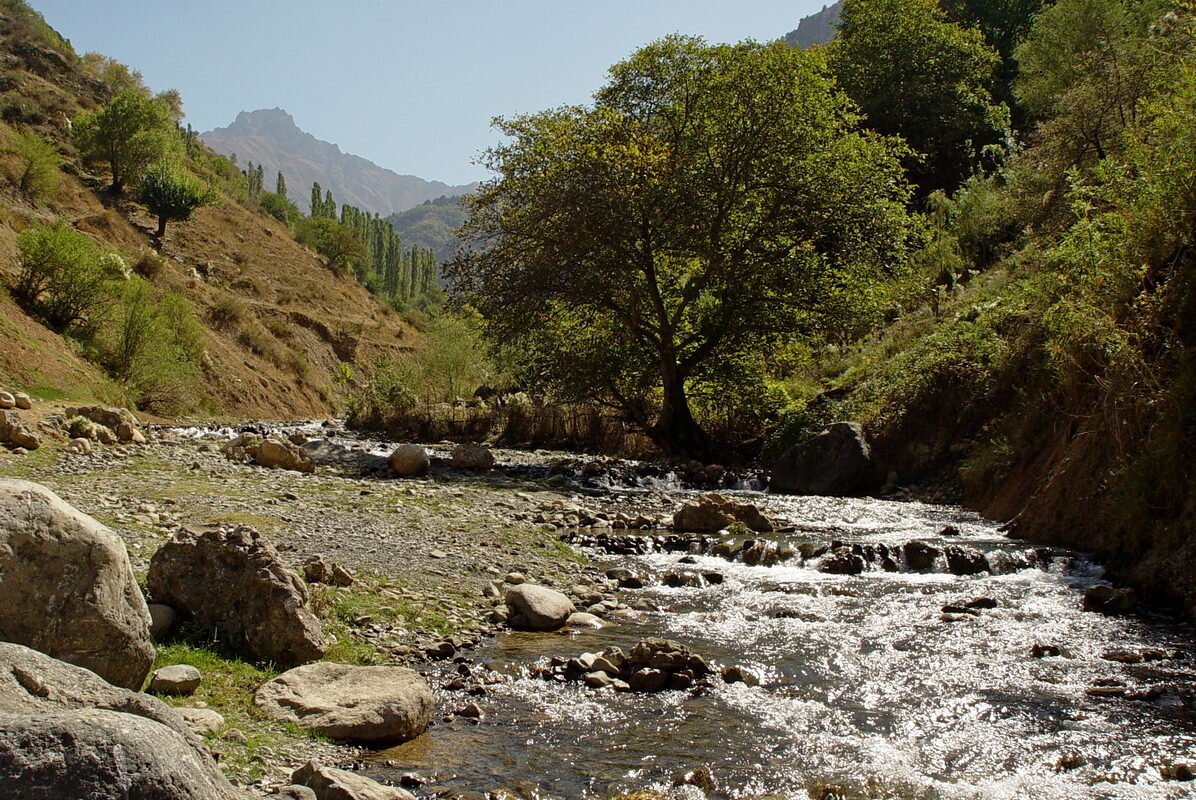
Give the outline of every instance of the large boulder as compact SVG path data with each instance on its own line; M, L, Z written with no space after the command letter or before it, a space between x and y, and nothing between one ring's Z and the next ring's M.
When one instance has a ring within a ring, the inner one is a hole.
M506 603L512 610L511 622L513 626L549 631L563 627L576 609L567 596L557 591L535 584L523 583L507 589L505 597Z
M985 554L971 546L948 545L943 551L947 564L948 571L956 575L972 575L991 570Z
M284 667L307 663L319 659L328 647L320 623L307 607L308 591L301 577L282 562L273 546L256 530L247 526L204 526L182 528L152 556L148 576L148 588L155 601L172 607L180 616L216 630L229 645L253 657L272 661Z
M361 742L400 742L415 738L428 727L436 701L423 678L410 669L391 666L374 666L362 667L326 662L320 662L289 670L261 686L255 694L254 702L270 718L281 722L292 723L333 739Z
M15 447L21 447L27 450L33 450L40 447L41 441L39 436L28 428L14 411L0 411L0 444L9 444Z
M273 438L267 438L259 444L252 456L256 463L265 467L286 469L300 472L311 473L315 471L315 464L310 454L303 448L289 441Z
M294 785L307 787L313 790L316 800L414 800L413 795L403 789L383 785L363 776L344 770L321 766L314 761L310 761L294 772L290 778Z
M226 781L207 749L175 711L154 697L110 685L93 672L55 659L21 645L0 643L0 787L0 795L37 800L124 800L131 798L171 800L231 800L244 797Z
M774 464L769 488L772 492L810 495L853 496L864 494L876 488L879 482L880 471L875 461L861 425L854 422L839 422L831 425L817 435L790 448Z
M392 470L399 475L405 477L413 477L425 475L430 471L430 459L426 450L422 446L414 444L401 444L389 455L388 462Z
M463 443L455 446L451 456L451 466L457 469L479 471L488 471L494 467L495 459L490 449L482 445L473 443Z
M47 488L29 481L0 478L0 639L24 645L91 670L115 685L139 690L155 657L150 637L150 616L136 580L123 542L108 528L64 502Z

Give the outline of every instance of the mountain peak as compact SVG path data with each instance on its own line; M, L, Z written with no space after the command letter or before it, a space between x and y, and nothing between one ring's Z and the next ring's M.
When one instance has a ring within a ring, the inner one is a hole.
M464 194L474 190L477 185L453 186L408 175L401 175L360 157L342 152L336 144L320 140L299 128L291 114L278 107L240 112L229 126L201 134L202 140L215 151L227 156L235 154L239 163L253 162L264 166L264 186L272 187L280 170L286 178L289 198L305 211L310 211L310 191L313 181L332 192L335 200L384 216L411 208L425 201L447 195Z

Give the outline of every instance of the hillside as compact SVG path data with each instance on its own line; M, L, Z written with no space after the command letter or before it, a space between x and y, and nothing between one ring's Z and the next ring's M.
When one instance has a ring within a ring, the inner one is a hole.
M438 263L443 263L451 257L459 241L454 233L466 220L467 214L460 204L458 197L442 197L399 213L393 214L386 218L405 244L434 249Z
M802 47L808 47L829 42L834 38L835 30L842 8L842 2L837 2L830 6L824 6L820 12L801 19L797 28L784 36L784 41L791 46Z
M156 223L139 203L108 193L105 169L85 165L69 137L70 118L110 101L112 90L87 69L66 43L52 46L44 33L11 16L0 14L0 57L5 65L0 134L5 146L0 166L0 248L0 384L46 398L122 403L129 398L124 386L106 375L81 340L56 333L26 313L9 292L18 276L17 237L30 227L60 219L104 248L116 251L133 270L147 277L152 294L176 293L185 299L198 322L203 349L198 393L189 399L191 410L208 414L281 418L324 416L335 412L340 401L332 376L344 376L342 362L355 365L410 346L416 335L395 313L378 302L349 276L327 270L313 252L295 242L285 225L254 212L224 194L214 206L199 209L191 222L172 224L156 255L151 238ZM51 141L63 162L56 190L33 202L18 190L20 163L11 146L20 131L30 131Z
M230 157L235 154L237 163L243 167L250 161L265 166L265 186L274 188L277 173L281 169L287 182L289 196L305 213L310 211L310 190L314 181L331 191L336 202L349 204L384 216L409 209L423 202L447 195L459 195L472 191L476 184L454 187L438 181L428 181L415 176L398 174L363 158L342 152L337 145L321 140L299 128L291 115L279 108L240 113L231 125L201 134L202 141L221 155Z

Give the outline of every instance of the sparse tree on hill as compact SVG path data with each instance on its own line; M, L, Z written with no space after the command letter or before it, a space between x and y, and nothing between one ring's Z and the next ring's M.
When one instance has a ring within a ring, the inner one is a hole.
M367 253L365 245L357 231L334 220L320 217L306 219L297 232L297 237L301 243L311 246L321 255L325 257L327 268L335 270L346 267L352 260L364 257Z
M168 221L187 221L196 209L216 202L216 192L196 179L167 164L158 164L146 170L139 183L137 199L146 205L149 211L158 218L158 226L155 238L159 240L164 236Z
M180 146L180 138L168 109L160 102L134 89L130 89L120 93L108 104L98 111L83 113L74 120L72 128L77 143L88 158L107 162L112 175L111 190L117 193L122 192L126 183L135 181L147 166L166 157Z
M14 133L10 150L17 157L17 168L13 177L13 181L21 193L29 200L36 201L46 199L56 192L59 184L61 157L53 143L31 131L19 130Z
M277 174L276 187L275 193L283 198L287 198L287 187L285 177L280 169Z

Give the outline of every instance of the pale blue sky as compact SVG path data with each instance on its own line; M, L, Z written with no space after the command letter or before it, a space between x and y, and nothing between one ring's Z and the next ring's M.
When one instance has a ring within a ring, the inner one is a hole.
M799 19L822 8L822 0L376 0L29 0L80 52L97 51L139 69L152 90L175 88L182 93L187 120L199 132L228 125L240 110L283 107L305 131L398 172L458 184L486 177L471 161L497 138L489 126L490 118L586 101L604 80L606 68L647 42L674 32L700 35L711 41L770 40L796 28Z

